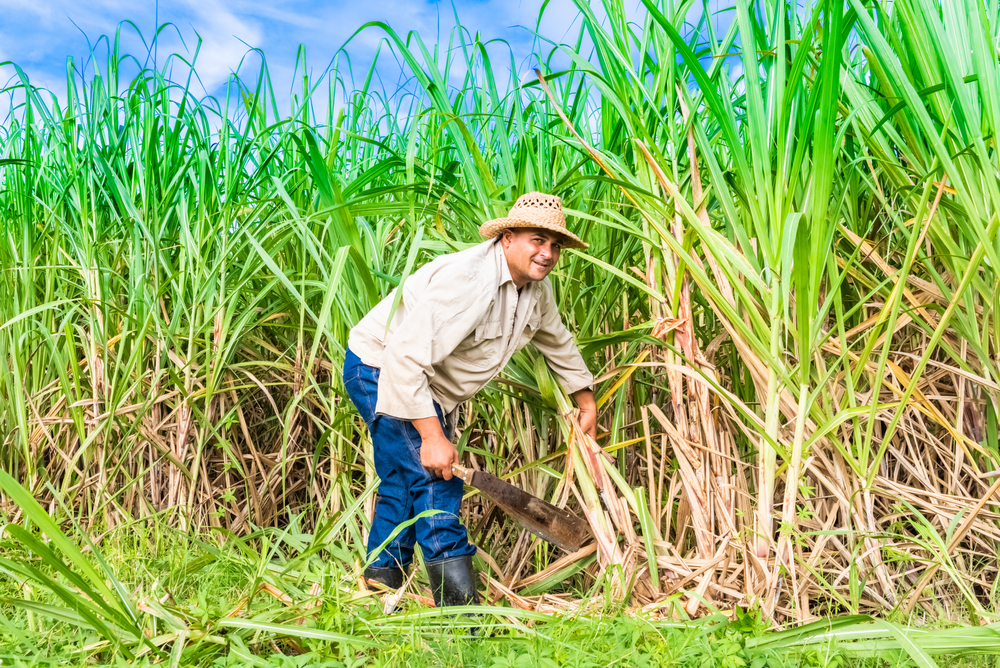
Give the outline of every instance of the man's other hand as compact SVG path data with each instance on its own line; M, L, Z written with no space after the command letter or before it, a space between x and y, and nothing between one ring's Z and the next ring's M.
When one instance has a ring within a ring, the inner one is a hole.
M592 390L587 389L576 392L572 395L575 402L579 409L579 422L582 429L589 436L596 441L597 408Z
M579 420L581 427L586 434L596 441L596 431L597 413L596 409L586 410L581 409Z
M420 457L422 466L432 475L448 480L452 479L452 464L459 463L459 456L457 450L445 436L437 416L413 420L412 423L421 436L421 446Z

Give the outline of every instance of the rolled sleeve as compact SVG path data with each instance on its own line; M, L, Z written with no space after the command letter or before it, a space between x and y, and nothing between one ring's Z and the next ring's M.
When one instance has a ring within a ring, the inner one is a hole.
M557 309L549 287L545 286L540 302L542 313L540 327L532 339L532 344L543 354L552 370L560 379L565 390L571 394L583 389L593 388L594 377L588 368L571 335L563 323Z
M402 286L406 315L386 340L379 380L376 413L406 420L411 420L435 416L434 397L430 387L435 373L434 367L452 353L461 341L471 334L483 316L485 308L481 293L476 289L456 290L455 285L474 286L479 282L463 267L448 267L429 276L425 284L409 289L406 283Z

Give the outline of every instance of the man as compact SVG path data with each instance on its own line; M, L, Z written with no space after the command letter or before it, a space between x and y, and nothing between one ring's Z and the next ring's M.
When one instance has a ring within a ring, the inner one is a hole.
M383 299L350 333L344 369L345 389L369 428L374 448L374 463L381 482L368 544L370 563L364 577L392 588L400 587L413 557L414 543L420 543L437 606L478 603L472 556L476 552L458 518L463 491L462 480L452 475L451 466L460 460L452 441L451 418L458 407L498 375L514 353L530 341L543 354L579 407L581 427L594 438L596 425L596 407L591 388L594 379L558 314L549 281L545 280L557 262L562 248L587 248L587 244L567 230L560 198L536 192L520 196L507 217L482 224L480 234L489 241L464 251L439 257L412 274L401 287L402 296L393 314L393 294ZM419 519L388 540L398 525L430 510L442 511Z

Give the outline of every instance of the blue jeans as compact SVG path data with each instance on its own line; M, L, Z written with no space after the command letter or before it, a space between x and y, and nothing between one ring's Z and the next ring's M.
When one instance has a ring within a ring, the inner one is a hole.
M373 442L375 468L380 478L379 494L367 546L369 559L398 525L428 510L444 511L420 519L401 531L370 564L375 567L407 567L412 561L415 542L420 544L425 561L432 562L475 553L477 548L468 542L467 531L458 518L463 492L463 481L455 476L448 481L432 476L421 465L420 457L421 437L411 422L375 413L380 369L365 365L353 352L347 350L343 373L347 393L367 425ZM441 407L435 401L435 408L447 438L452 437L445 425Z

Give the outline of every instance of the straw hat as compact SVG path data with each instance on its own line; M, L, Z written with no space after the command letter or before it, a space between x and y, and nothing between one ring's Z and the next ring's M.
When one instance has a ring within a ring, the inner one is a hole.
M528 228L539 228L556 232L564 237L564 248L574 248L585 249L589 246L575 235L568 231L560 197L538 192L532 192L523 195L516 200L507 217L488 221L481 226L479 232L483 238L494 238L505 229Z

